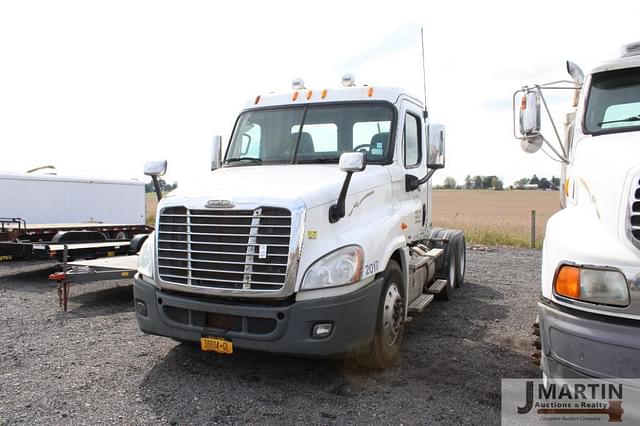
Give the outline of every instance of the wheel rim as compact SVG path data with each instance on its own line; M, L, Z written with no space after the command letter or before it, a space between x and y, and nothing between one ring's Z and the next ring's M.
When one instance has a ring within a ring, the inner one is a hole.
M388 288L385 296L383 310L383 334L385 344L391 346L396 343L400 335L402 326L404 306L400 292L396 283L392 283Z

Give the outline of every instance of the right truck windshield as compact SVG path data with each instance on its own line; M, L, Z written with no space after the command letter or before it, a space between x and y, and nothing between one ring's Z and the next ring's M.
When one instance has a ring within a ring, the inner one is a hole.
M637 130L640 126L640 67L620 70L610 71L593 74L591 81L591 86L585 114L585 129L587 133L598 134L620 132Z

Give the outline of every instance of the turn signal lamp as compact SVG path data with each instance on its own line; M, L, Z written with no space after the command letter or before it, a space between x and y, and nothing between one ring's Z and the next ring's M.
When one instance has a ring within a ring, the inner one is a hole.
M554 288L556 295L585 302L615 306L624 307L629 305L629 292L626 279L623 273L619 271L611 269L601 269L590 267L580 267L569 265L563 265L557 273L554 282Z
M566 265L561 268L556 277L555 288L557 294L566 297L576 299L580 299L580 269L576 267Z

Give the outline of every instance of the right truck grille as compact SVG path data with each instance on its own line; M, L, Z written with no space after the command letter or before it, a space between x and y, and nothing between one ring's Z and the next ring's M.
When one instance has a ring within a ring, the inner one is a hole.
M632 188L631 200L630 205L630 233L634 243L640 247L640 176L634 180L634 184Z
M163 208L160 213L158 234L158 263L160 279L166 282L188 286L206 287L215 289L279 291L285 286L291 229L291 213L288 209L271 207L260 207L250 210L217 209L195 210L180 206Z

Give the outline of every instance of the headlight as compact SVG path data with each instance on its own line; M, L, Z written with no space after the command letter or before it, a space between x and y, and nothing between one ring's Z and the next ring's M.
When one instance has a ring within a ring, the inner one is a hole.
M153 278L154 262L154 252L155 232L152 232L143 244L139 251L138 264L137 270L141 274L146 277L151 279Z
M557 295L588 302L618 306L629 306L629 292L625 276L621 272L614 270L589 268L564 265L560 269L556 275L554 286L555 291Z
M341 248L325 256L313 264L307 271L304 277L301 288L305 290L339 286L353 283L358 281L361 277L364 254L362 248L354 245Z

